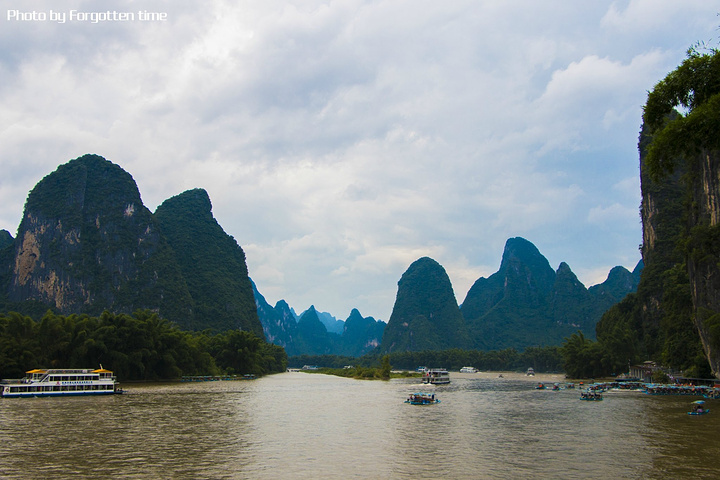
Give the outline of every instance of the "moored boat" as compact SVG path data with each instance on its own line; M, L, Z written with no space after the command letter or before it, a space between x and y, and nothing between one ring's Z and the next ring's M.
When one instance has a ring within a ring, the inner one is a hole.
M435 397L435 394L422 393L418 392L419 393L414 393L409 396L405 403L409 403L415 405L427 405L431 404L440 403L440 400Z
M36 369L28 371L23 379L15 380L7 380L0 382L0 396L9 398L26 397L95 395L117 394L123 393L112 371L104 369L98 369Z
M528 368L526 372L526 376L534 376L535 374L534 370L531 366L530 368Z
M422 383L429 384L446 384L450 383L450 379L448 370L443 369L430 369L424 373L422 379Z

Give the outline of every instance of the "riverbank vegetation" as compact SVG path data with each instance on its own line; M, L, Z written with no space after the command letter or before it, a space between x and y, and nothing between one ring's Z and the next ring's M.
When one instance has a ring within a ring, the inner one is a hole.
M287 356L283 348L269 343L250 332L235 330L218 333L184 331L172 323L149 311L140 311L131 315L110 313L106 311L98 317L83 315L60 316L48 311L39 322L17 313L0 314L0 378L21 378L27 370L35 368L89 368L102 366L113 371L120 380L164 380L196 375L247 374L261 375L285 371L287 364Z
M392 369L388 355L384 355L380 360L379 366L364 367L362 366L346 365L341 368L321 367L307 370L303 370L309 373L319 373L357 379L377 379L388 380L392 377L408 376L409 375L394 374L390 371Z
M388 354L388 359L393 369L404 370L415 370L418 366L437 367L446 368L450 370L458 370L464 366L472 366L480 370L489 371L524 371L531 367L537 372L562 372L564 360L559 347L530 347L521 352L511 348L502 350L490 351L452 349L440 351L398 352ZM350 365L365 367L372 367L380 364L381 356L375 352L358 358L329 355L312 356L308 355L295 356L288 359L288 366L299 369L307 364L324 368L341 369L345 366Z

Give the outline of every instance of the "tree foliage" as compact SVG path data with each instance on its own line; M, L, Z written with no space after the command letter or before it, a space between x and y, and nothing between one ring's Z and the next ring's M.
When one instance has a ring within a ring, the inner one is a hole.
M98 317L83 315L60 316L48 311L39 322L15 312L0 315L0 378L20 378L30 368L87 368L100 366L113 370L121 380L153 380L178 378L184 375L244 374L249 373L259 375L284 371L287 365L287 357L283 348L268 343L253 333L236 330L216 334L182 331L174 324L150 311L139 311L131 315L110 313L106 311Z
M657 84L649 94L647 102L644 107L643 120L653 138L648 150L646 162L651 174L656 179L673 171L678 160L695 155L703 149L714 150L720 148L720 72L720 51L712 50L707 54L700 54L696 49L689 49L687 58L678 68ZM687 114L672 115L678 107Z

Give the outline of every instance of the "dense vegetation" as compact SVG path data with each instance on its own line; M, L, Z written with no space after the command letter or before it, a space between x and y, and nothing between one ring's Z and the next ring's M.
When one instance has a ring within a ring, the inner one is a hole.
M221 331L237 328L263 336L262 326L258 317L244 252L233 237L227 234L213 217L211 201L206 191L202 189L193 189L164 201L156 210L154 216L172 249L193 300L194 328Z
M120 380L153 380L178 378L184 375L249 374L260 375L284 371L287 365L287 357L283 348L268 343L251 332L232 330L216 334L182 331L175 325L149 311L139 311L132 315L104 312L98 317L83 315L60 316L49 312L38 322L18 313L0 314L0 378L18 378L24 376L24 372L33 368L91 368L100 366L113 370Z
M530 347L521 352L513 349L490 351L452 349L439 351L413 351L390 353L387 358L394 369L414 370L419 366L426 366L430 368L446 368L452 370L458 370L464 366L472 366L480 370L489 371L525 371L529 366L538 372L562 372L563 360L559 347ZM289 358L288 365L294 368L299 368L305 365L312 365L336 369L348 365L364 367L371 367L379 365L383 358L376 353L357 358L328 355L317 356L303 355Z
M720 315L696 302L712 304L706 297L717 296L720 285L712 283L720 263L720 227L709 225L712 212L704 211L702 196L715 195L717 186L705 179L718 177L717 166L713 162L720 147L720 54L716 49L704 55L691 48L686 60L650 91L644 110L643 125L639 143L643 200L642 210L644 231L642 250L645 266L637 291L610 309L597 325L597 344L578 333L567 339L562 349L567 374L578 377L594 376L626 371L628 364L651 360L692 377L709 377L713 373L703 350L698 325L707 331L706 338L710 351L720 350ZM693 281L698 297L693 299Z
M388 380L392 377L389 355L384 355L380 360L380 365L375 367L367 367L356 365L347 365L341 368L322 367L312 370L307 370L307 372L324 374L356 379L375 379ZM402 376L409 376L409 374Z

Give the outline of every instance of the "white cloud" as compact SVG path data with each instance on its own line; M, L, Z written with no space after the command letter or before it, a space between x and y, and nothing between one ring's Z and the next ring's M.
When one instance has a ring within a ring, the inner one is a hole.
M554 265L565 260L579 273L637 261L639 193L636 144L645 92L681 61L690 43L715 34L716 10L705 2L638 1L571 4L557 1L483 2L463 1L441 4L432 1L174 2L148 0L146 9L169 12L167 23L84 25L19 24L0 19L0 161L0 227L15 233L28 190L60 164L88 152L100 154L131 172L149 209L188 188L207 188L217 220L246 250L251 275L270 302L284 298L299 311L312 304L341 317L357 306L366 315L389 319L399 277L413 260L428 254L446 267L460 302L476 276L489 275L498 267L506 238L521 235L535 243ZM86 1L33 2L34 9L89 8ZM102 8L137 9L134 1L112 1Z

